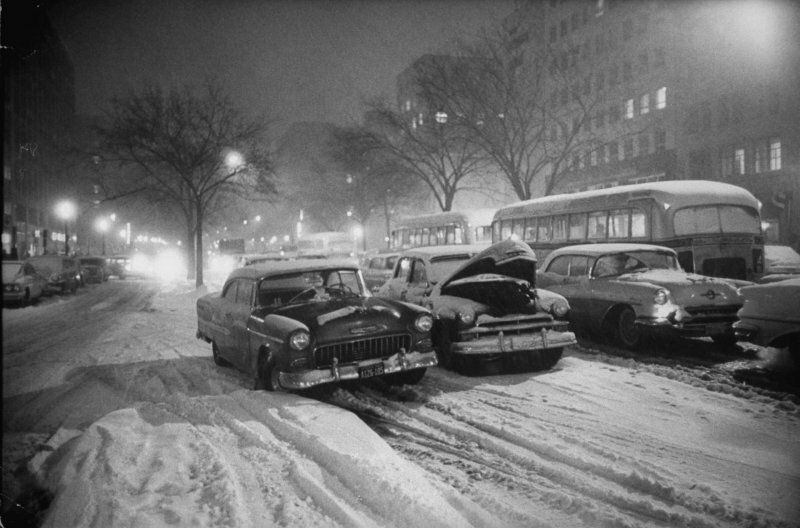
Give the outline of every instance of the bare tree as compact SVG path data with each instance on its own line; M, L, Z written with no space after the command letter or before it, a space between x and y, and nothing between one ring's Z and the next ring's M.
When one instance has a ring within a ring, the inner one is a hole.
M591 91L585 90L583 80L577 67L577 50L550 49L537 39L538 35L525 17L520 17L515 24L508 22L502 27L485 30L472 44L462 44L460 65L442 83L443 75L429 74L425 90L438 100L445 101L450 112L461 117L461 124L485 157L498 167L520 200L533 197L536 182L543 182L544 194L550 194L567 169L572 156L593 144L594 139L585 133L598 104ZM445 71L447 63L432 63L432 67Z
M115 182L113 194L144 194L175 206L185 219L187 248L194 248L188 257L193 264L196 286L203 285L203 229L206 219L232 196L243 198L267 197L275 194L271 157L264 147L268 122L263 119L247 119L239 113L218 83L208 82L198 91L186 87L165 92L159 88L150 86L125 98L114 98L107 128L99 130L106 159L137 167L137 177Z
M459 191L472 188L481 189L481 177L485 174L486 160L480 147L471 139L471 128L465 125L463 116L454 112L449 104L450 88L459 66L457 58L440 55L424 55L411 66L407 89L413 93L414 107L396 110L384 101L373 101L368 104L370 114L380 125L383 147L406 167L407 171L428 188L442 211L451 210L455 196Z

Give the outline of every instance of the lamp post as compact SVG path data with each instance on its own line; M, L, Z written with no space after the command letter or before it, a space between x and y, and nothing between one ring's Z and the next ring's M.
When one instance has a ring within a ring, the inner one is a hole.
M68 221L74 217L76 213L76 207L71 201L63 200L56 205L55 211L58 217L64 221L65 241L65 255L69 255L69 244Z

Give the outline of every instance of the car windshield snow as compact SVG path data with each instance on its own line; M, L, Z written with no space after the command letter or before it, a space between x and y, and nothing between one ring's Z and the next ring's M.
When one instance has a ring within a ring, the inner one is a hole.
M332 298L359 296L365 295L358 273L351 269L328 269L310 272L299 272L272 277L262 280L258 289L258 305L263 306L279 306L290 303L328 300Z

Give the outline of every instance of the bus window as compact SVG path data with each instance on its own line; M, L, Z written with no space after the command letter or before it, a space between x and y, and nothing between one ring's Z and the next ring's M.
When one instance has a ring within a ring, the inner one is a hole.
M609 213L608 226L608 238L629 238L629 226L630 210L626 209L621 209L619 210L613 210Z
M588 218L588 229L587 238L591 240L601 240L606 238L606 223L608 214L604 211L600 212L589 213Z
M456 244L462 244L466 243L465 239L464 238L464 230L462 226L455 226L455 234Z
M475 233L474 242L477 243L482 243L491 242L492 232L490 226L481 226L474 229L474 235Z
M567 240L568 224L568 215L560 215L552 218L552 240L557 241Z
M639 210L634 209L631 213L631 237L636 238L642 238L647 236L647 231L646 226L647 222L647 218L644 212Z
M524 219L515 219L512 223L512 236L515 235L521 239L524 233Z
M730 206L719 206L720 220L720 224L722 231L729 232L743 232L747 233L760 234L760 224L758 216L754 211L738 207Z
M507 240L511 235L511 220L504 220L501 224L500 234L501 236L501 240Z
M425 246L430 245L431 245L431 232L430 228L426 228L428 227L422 229L422 234L421 245Z
M719 233L720 231L718 212L716 206L709 206L707 207L699 207L687 208L676 211L674 218L674 227L676 235L684 235L710 233Z
M537 232L537 218L527 218L526 220L523 240L528 241L535 241Z
M435 241L431 241L436 245L442 245L446 244L446 232L447 226L440 226L432 230L432 238L435 237Z
M586 238L587 214L571 214L570 217L569 236L569 240L582 240Z
M537 230L538 234L537 240L540 242L545 242L551 240L551 217L539 217L538 220Z

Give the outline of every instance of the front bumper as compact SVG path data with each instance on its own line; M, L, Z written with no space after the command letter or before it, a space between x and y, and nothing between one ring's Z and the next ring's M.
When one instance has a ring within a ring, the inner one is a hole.
M335 362L330 368L307 370L296 372L279 372L279 382L284 388L297 390L304 389L327 383L332 383L349 380L356 380L360 378L359 369L383 365L383 375L421 368L433 367L438 364L436 352L413 352L407 353L403 350L383 360L373 359L340 365Z
M540 350L556 349L571 345L577 344L574 332L543 329L537 332L519 335L505 335L502 331L493 336L483 337L475 340L456 342L451 343L450 350L451 354L475 357L484 355L511 354L529 351Z
M636 324L654 333L666 333L683 337L709 337L734 336L733 321L695 322L690 322L676 323L666 319L637 319Z

